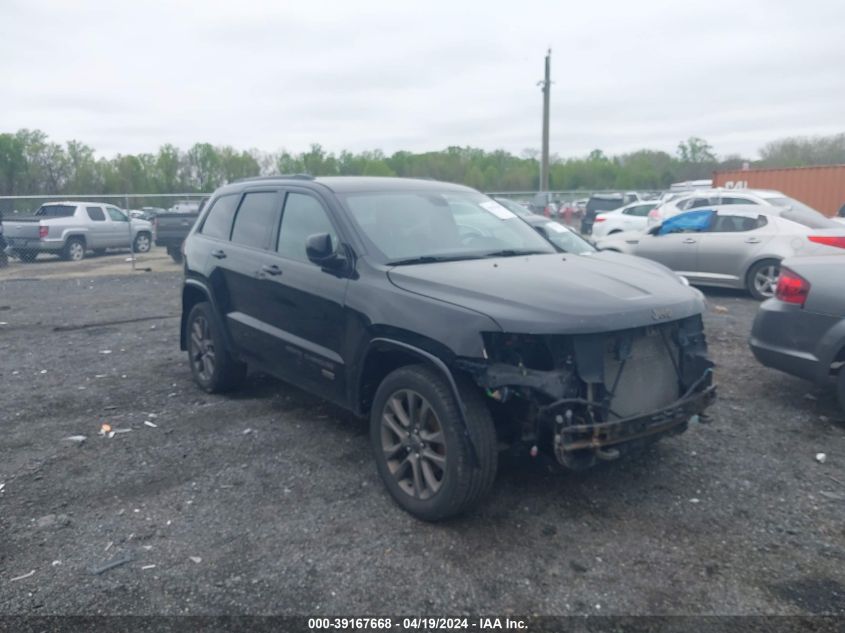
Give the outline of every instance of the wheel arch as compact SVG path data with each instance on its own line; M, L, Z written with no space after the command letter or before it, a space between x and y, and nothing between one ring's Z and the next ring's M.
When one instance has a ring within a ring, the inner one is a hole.
M231 340L220 311L213 297L213 293L209 290L208 286L199 280L190 278L185 280L182 291L182 309L180 325L180 350L184 351L187 350L186 328L188 316L195 305L204 301L208 302L212 307L212 311L219 325L228 349L232 350Z
M752 269L758 264L765 261L771 261L775 262L779 265L785 259L783 256L771 254L766 254L764 255L755 255L747 264L742 279L747 285L749 275Z
M416 364L424 364L432 368L444 378L449 386L458 408L462 429L469 442L473 464L478 465L478 453L469 432L466 417L466 408L453 373L442 359L430 352L405 342L377 336L370 341L364 353L354 385L354 398L355 412L359 415L366 415L370 410L374 396L379 385L388 374L401 367Z
M75 232L77 233L67 233L64 235L63 246L64 248L68 242L74 239L81 241L87 249L87 238L85 233Z

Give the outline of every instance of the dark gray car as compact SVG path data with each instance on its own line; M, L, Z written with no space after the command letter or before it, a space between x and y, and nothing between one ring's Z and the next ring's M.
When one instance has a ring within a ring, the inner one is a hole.
M845 275L845 256L820 256L788 259L782 263L775 297L762 303L753 325L750 346L755 356L762 364L821 385L836 383L840 405L845 409L845 371L841 370L845 362L845 296L842 286Z

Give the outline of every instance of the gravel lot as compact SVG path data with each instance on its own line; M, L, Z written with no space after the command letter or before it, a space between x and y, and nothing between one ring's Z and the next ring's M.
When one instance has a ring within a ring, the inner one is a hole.
M420 523L396 508L382 488L369 455L365 423L298 390L261 375L252 376L245 391L234 397L208 396L194 387L178 343L180 270L157 251L138 264L154 271L130 273L124 255L95 258L76 265L47 260L0 271L0 614L507 614L845 614L845 423L832 394L757 365L745 343L757 303L737 293L709 292L708 335L721 392L711 423L662 442L643 455L579 474L552 474L531 462L505 462L489 499L473 514L440 526ZM132 561L96 575L97 567L125 556ZM103 423L127 432L108 438L97 435ZM63 438L85 435L82 443Z

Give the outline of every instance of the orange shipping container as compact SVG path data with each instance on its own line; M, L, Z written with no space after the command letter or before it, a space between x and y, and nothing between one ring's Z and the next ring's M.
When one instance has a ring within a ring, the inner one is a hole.
M774 189L800 201L828 216L833 216L845 213L845 165L830 165L826 166L718 171L713 174L714 187L760 189Z

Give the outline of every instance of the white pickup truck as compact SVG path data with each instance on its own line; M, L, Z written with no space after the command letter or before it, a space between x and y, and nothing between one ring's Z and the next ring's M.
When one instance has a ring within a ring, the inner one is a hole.
M7 217L3 222L4 234L10 253L24 262L32 262L41 253L54 253L69 261L83 260L87 251L101 253L110 248L132 248L136 252L148 252L151 248L153 233L152 224L147 221L129 218L117 207L103 203L64 201L44 204L31 216Z

